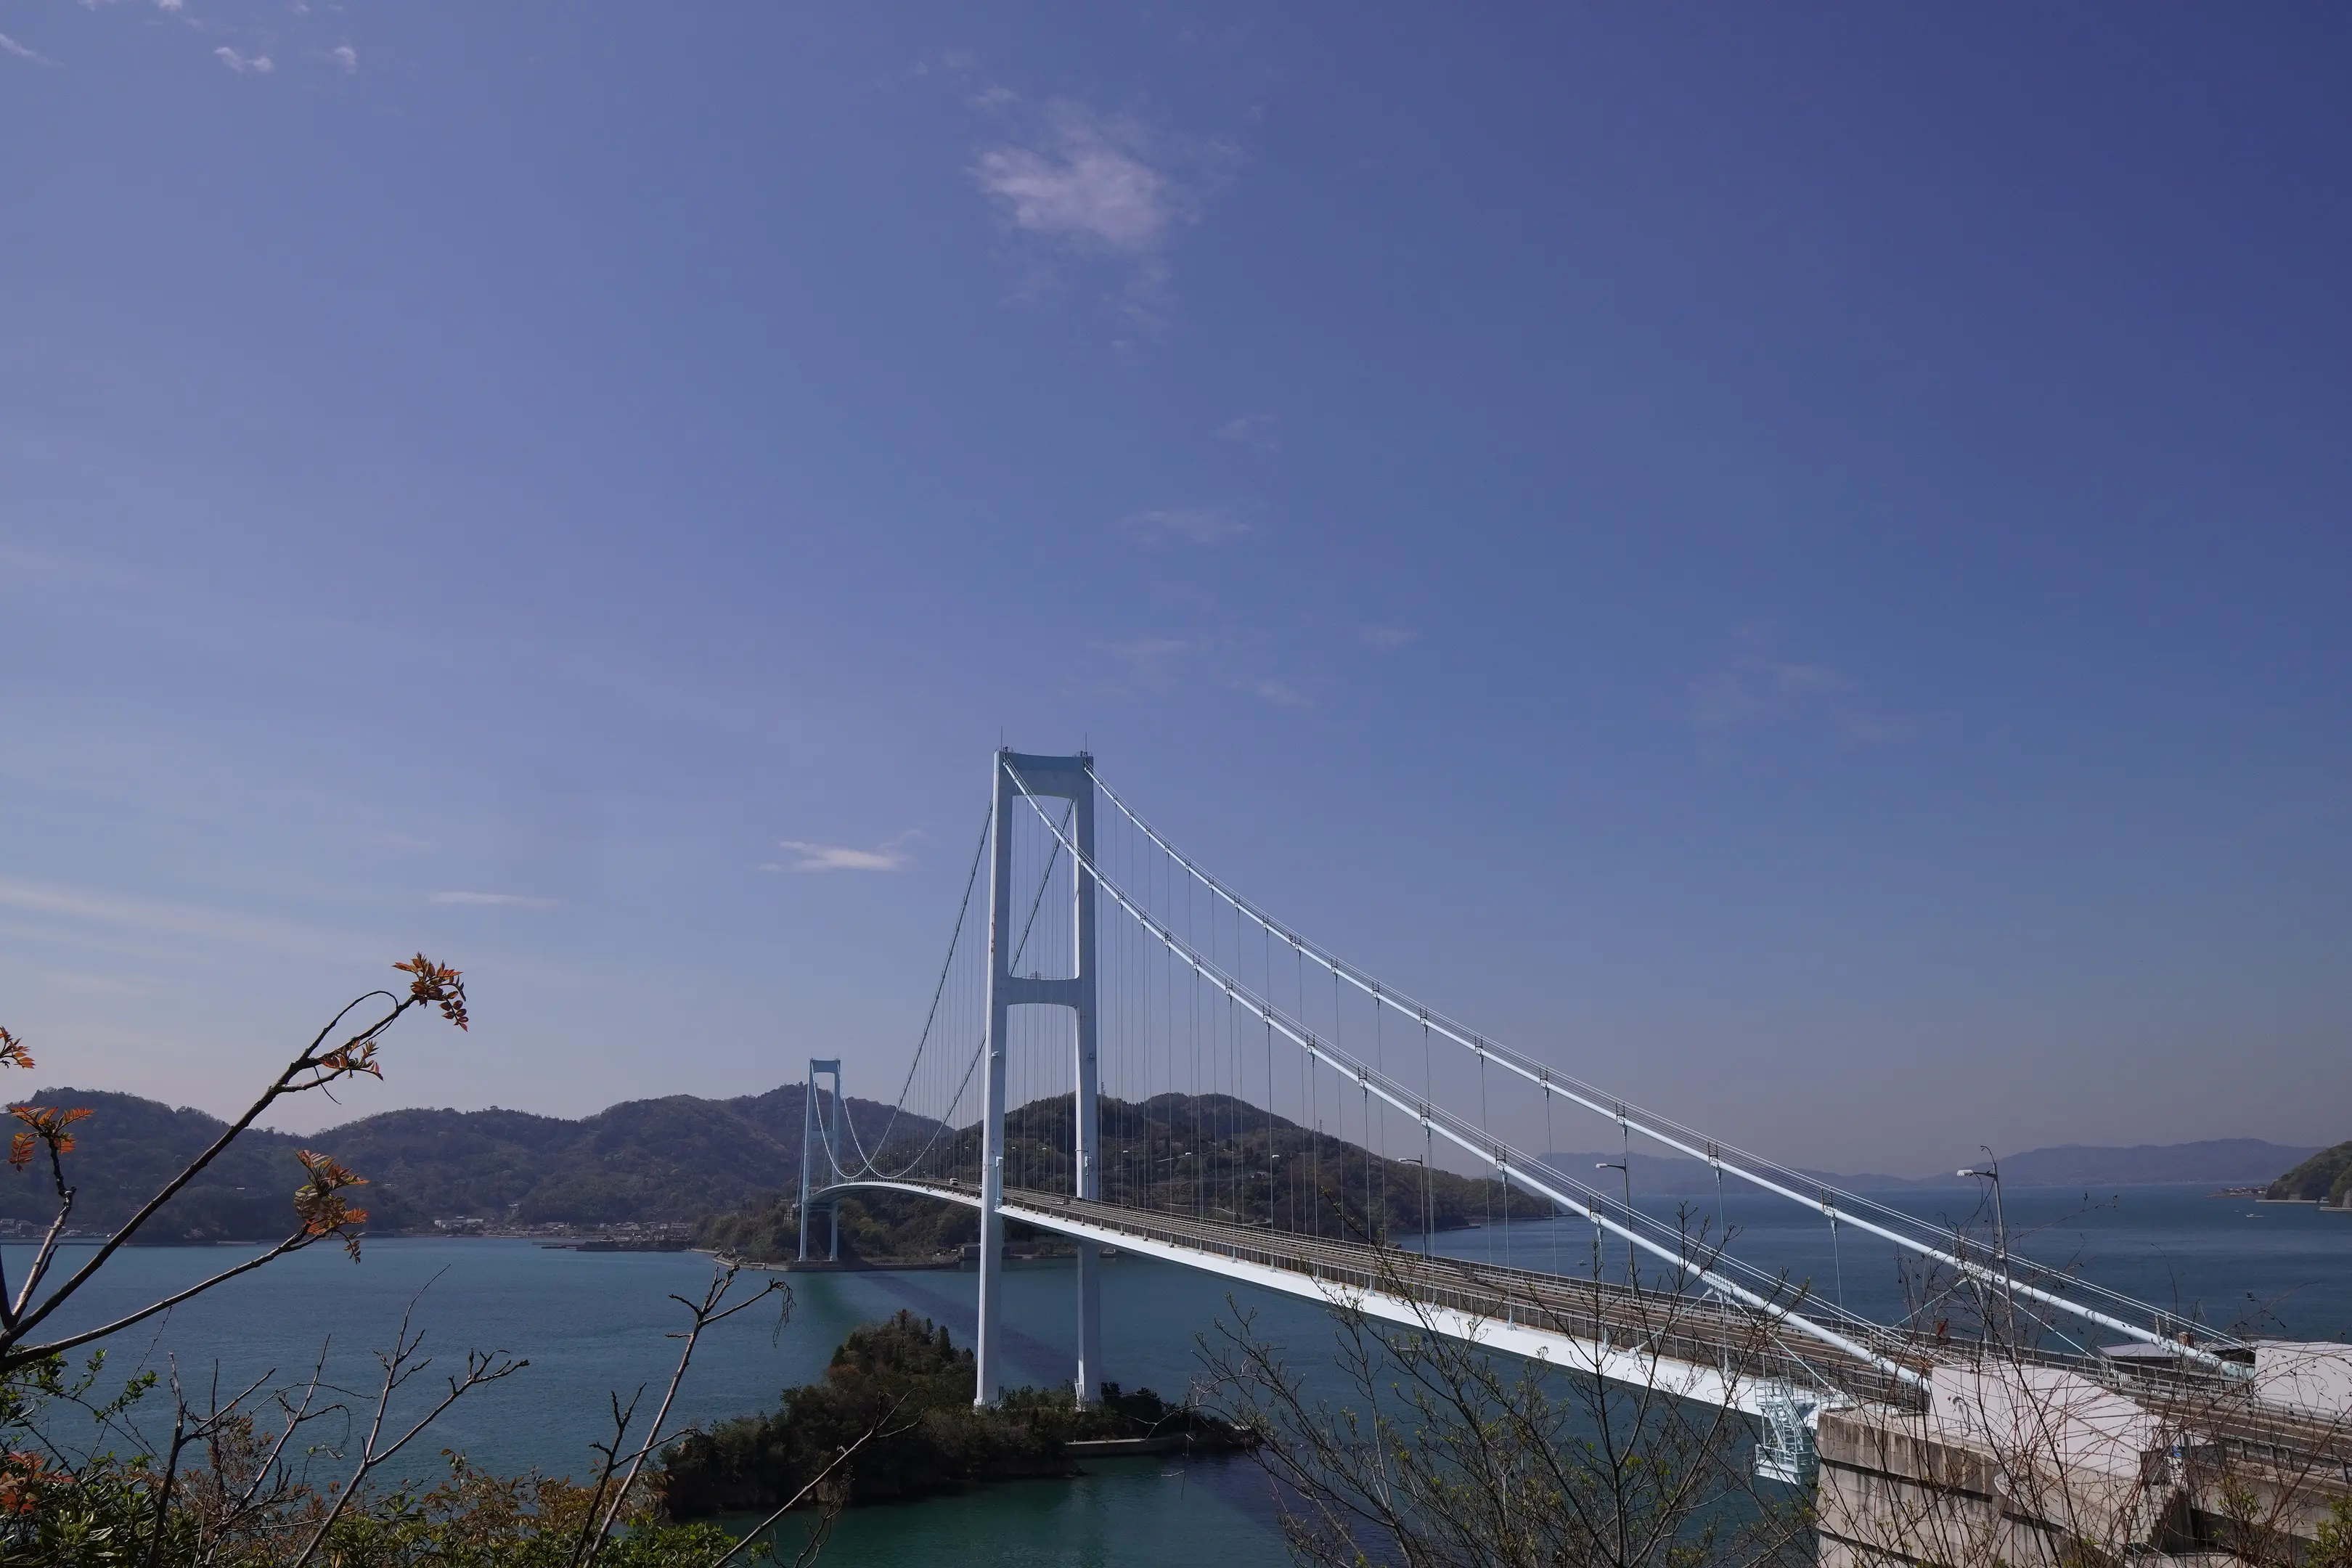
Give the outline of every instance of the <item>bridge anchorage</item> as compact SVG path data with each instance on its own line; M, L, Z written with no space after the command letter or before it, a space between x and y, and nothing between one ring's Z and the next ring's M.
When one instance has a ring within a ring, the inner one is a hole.
M2147 1552L2179 1549L2219 1503L2198 1467L2217 1453L2302 1481L2281 1509L2307 1537L2334 1499L2352 1499L2352 1346L2242 1340L2032 1259L2009 1242L1933 1222L1720 1141L1501 1045L1288 929L1178 850L1098 775L1091 756L994 755L988 812L913 1062L878 1128L848 1112L837 1060L810 1063L801 1210L805 1259L813 1214L830 1210L829 1253L838 1257L838 1198L852 1192L900 1193L978 1211L977 1404L999 1395L1006 1222L1059 1237L1076 1250L1076 1398L1091 1401L1102 1382L1101 1255L1108 1247L1745 1414L1754 1421L1759 1474L1818 1487L1823 1557L1956 1561L1951 1540L1918 1541L1919 1525L1993 1531L2009 1561L2057 1561L2093 1512ZM1796 1205L1825 1226L1832 1260L1857 1244L1905 1261L1921 1291L1891 1323L1846 1309L1842 1261L1830 1291L1747 1257L1720 1221L1730 1186ZM1584 1115L1612 1129L1626 1152L1615 1191L1515 1145L1504 1131L1541 1126L1551 1149L1555 1115ZM1634 1142L1705 1168L1719 1201L1701 1226L1643 1208L1632 1190ZM1484 1212L1486 1260L1437 1255L1430 1244L1441 1206L1456 1222ZM984 860L987 918L972 919ZM1976 1475L1990 1492L1945 1484Z

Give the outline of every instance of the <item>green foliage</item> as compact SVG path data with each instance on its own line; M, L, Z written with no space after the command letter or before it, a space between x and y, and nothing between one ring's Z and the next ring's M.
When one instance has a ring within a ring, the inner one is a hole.
M1074 1474L1063 1446L1078 1439L1140 1436L1174 1429L1231 1442L1234 1434L1196 1413L1170 1406L1149 1389L1129 1394L1107 1386L1103 1403L1081 1411L1068 1390L1011 1389L993 1410L972 1406L975 1370L971 1352L955 1347L944 1327L902 1310L887 1321L859 1326L835 1352L823 1383L786 1390L777 1413L730 1421L673 1444L665 1455L664 1492L672 1516L688 1520L722 1511L771 1510L793 1495L847 1447L879 1423L883 1428L846 1466L845 1498L854 1504L907 1500L986 1480Z
M869 1192L840 1200L841 1251L845 1259L928 1260L952 1254L978 1240L977 1211L906 1194ZM790 1198L764 1194L735 1212L709 1216L696 1226L694 1244L752 1261L777 1262L798 1256L798 1205ZM812 1237L813 1245L823 1246L826 1232L821 1216Z
M333 1150L338 1159L370 1178L367 1201L376 1232L428 1226L433 1219L461 1215L535 1222L687 1221L741 1204L748 1194L798 1187L803 1087L791 1084L764 1095L718 1101L683 1096L617 1105L579 1121L512 1111L398 1110L351 1122L305 1140L250 1128L142 1232L141 1239L160 1242L277 1238L292 1228L291 1194L303 1179L291 1156L303 1142ZM118 1225L226 1128L216 1117L128 1095L55 1087L33 1097L42 1103L89 1106L97 1114L75 1129L76 1225L102 1230ZM54 1210L53 1194L37 1179L20 1173L0 1181L0 1217L42 1226ZM852 1099L848 1112L862 1135L878 1139L889 1108ZM898 1131L928 1137L930 1124L901 1115Z
M1106 1200L1154 1209L1204 1213L1210 1217L1353 1240L1417 1237L1425 1226L1445 1231L1510 1217L1546 1218L1549 1205L1496 1181L1474 1179L1388 1157L1315 1131L1228 1095L1186 1096L1171 1093L1141 1102L1101 1100L1100 1188ZM1047 1190L1066 1189L1073 1100L1065 1097L1027 1106L1008 1121L1008 1170L1022 1164L1045 1172Z
M2312 1548L2305 1561L2305 1568L2352 1568L2352 1498L2339 1498L2332 1500L2328 1516L2317 1524Z
M2324 1202L2342 1205L2352 1201L2352 1141L2321 1151L2280 1177L2269 1186L2265 1194L2271 1198Z
M209 1563L251 1568L291 1562L316 1526L321 1497L308 1490L226 1534L205 1514L205 1475L180 1477L159 1550L154 1546L159 1479L149 1460L118 1461L110 1457L92 1461L70 1475L0 1481L0 1568L181 1568ZM572 1568L592 1499L587 1489L534 1475L510 1480L482 1476L455 1458L450 1479L431 1489L360 1498L332 1527L314 1561L341 1568ZM599 1568L704 1568L734 1543L735 1537L709 1523L677 1524L641 1515L598 1554Z
M1549 1215L1547 1204L1491 1180L1477 1180L1381 1156L1306 1128L1230 1096L1171 1094L1137 1103L1104 1097L1097 1106L1104 1148L1099 1166L1103 1196L1109 1201L1349 1239L1418 1237L1425 1225L1438 1230ZM972 1212L911 1196L869 1192L841 1201L844 1258L911 1259L931 1258L978 1239ZM1008 1182L1053 1193L1070 1190L1073 1098L1067 1095L1023 1105L1006 1115ZM793 1197L761 1193L735 1212L709 1217L697 1227L696 1243L755 1261L780 1261L798 1255L798 1218ZM941 1137L924 1162L928 1169L977 1168L980 1134L975 1127Z
M108 1390L103 1350L76 1366L54 1355L0 1374L0 1568L266 1568L292 1562L330 1510L335 1485L268 1465L273 1434L251 1417L235 1414L169 1462L169 1445L144 1442L131 1419L159 1384L152 1371ZM313 1562L339 1568L571 1568L598 1503L593 1489L533 1473L516 1479L486 1475L452 1454L446 1479L426 1489L362 1491L331 1529ZM596 1560L611 1568L704 1568L733 1543L734 1537L709 1523L679 1524L666 1519L652 1489L641 1487L620 1514L623 1525Z
M30 1097L36 1103L87 1106L96 1114L74 1129L77 1148L69 1160L78 1194L73 1223L84 1228L110 1229L121 1224L224 1131L226 1124L199 1110L172 1108L131 1095L51 1087ZM281 1134L252 1130L233 1145L152 1221L141 1238L159 1242L282 1237L293 1227L292 1193L305 1179L293 1156L301 1141ZM56 1209L55 1194L36 1171L0 1176L0 1217L45 1228Z

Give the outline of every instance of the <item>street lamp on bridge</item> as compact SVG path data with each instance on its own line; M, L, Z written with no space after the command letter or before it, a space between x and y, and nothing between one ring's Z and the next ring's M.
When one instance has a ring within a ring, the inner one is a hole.
M2010 1275L2002 1184L1998 1162L1989 1146L1980 1145L1980 1151L1988 1157L1983 1166L1964 1168L1956 1173L1958 1177L1979 1179L1990 1183L1995 1210L1997 1266L2002 1283L2004 1330L2014 1335L2014 1304Z
M1613 1169L1620 1172L1624 1180L1624 1203L1628 1233L1628 1286L1638 1289L1636 1254L1632 1231L1635 1221L1631 1196L1630 1163L1629 1160L1622 1163L1596 1162L1595 1169Z
M1398 1163L1421 1166L1423 1173L1423 1183L1424 1194L1423 1212L1424 1215L1423 1257L1433 1256L1433 1215L1429 1167L1425 1159L1419 1157L1405 1157Z

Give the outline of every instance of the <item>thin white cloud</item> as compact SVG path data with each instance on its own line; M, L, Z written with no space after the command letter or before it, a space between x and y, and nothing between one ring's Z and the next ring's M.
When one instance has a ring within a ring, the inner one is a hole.
M1136 256L1158 250L1178 214L1175 195L1169 178L1139 157L1141 137L1130 123L1102 119L1078 104L1062 102L1050 107L1045 142L1040 146L1006 145L982 151L972 166L973 178L1015 227L1089 248Z
M1404 647L1417 639L1420 634L1416 629L1386 624L1370 624L1360 628L1359 637L1364 645L1376 650L1390 651Z
M1923 727L1917 720L1899 715L1881 715L1849 710L1840 716L1841 728L1847 739L1860 744L1890 744L1916 739L1921 732Z
M277 921L226 910L0 877L0 906L43 917L44 921L67 921L115 931L140 931L289 952L344 952L354 944L352 939L309 925Z
M462 890L444 890L431 894L431 901L436 904L519 908L533 910L547 910L556 908L559 900L550 898L508 893Z
M779 847L796 856L791 862L761 864L761 871L799 873L845 871L891 872L902 869L912 861L905 845L919 834L911 829L871 849L797 840L780 840Z
M1312 701L1306 694L1291 684L1278 679L1262 678L1241 682L1242 689L1271 705L1284 708L1301 709L1312 706Z
M358 68L358 56L355 48L348 43L338 47L329 52L329 57L338 64L348 74L355 73Z
M1921 731L1917 721L1905 716L1868 711L1853 700L1858 683L1832 665L1774 659L1756 651L1742 651L1718 669L1692 683L1691 719L1702 731L1718 733L1804 721L1830 725L1847 741L1860 744L1886 744L1914 739Z
M164 983L157 979L131 975L110 975L35 966L31 973L41 981L64 991L83 994L110 996L143 996L160 990Z
M238 74L268 75L276 69L273 60L268 55L244 56L233 47L223 46L215 48L213 53L226 68Z
M0 51L38 65L52 67L58 66L58 62L16 40L5 34L0 34Z
M1702 727L1716 728L1770 721L1794 716L1814 700L1850 689L1852 682L1830 666L1774 661L1752 654L1743 654L1695 684L1693 717Z
M1168 689L1175 684L1175 667L1179 660L1202 651L1200 645L1187 639L1161 637L1149 637L1119 642L1096 642L1090 646L1122 667L1132 684L1153 691Z
M1138 542L1155 547L1179 542L1206 547L1229 542L1249 532L1251 525L1225 506L1159 509L1132 514L1121 520L1120 528Z
M1272 453L1280 450L1278 416L1269 413L1239 415L1216 426L1213 434L1219 438L1245 446L1263 452Z
M157 9L169 13L178 13L184 9L184 0L154 0Z
M1231 143L1168 135L1130 116L1100 114L1081 103L1061 99L1033 110L1013 93L991 90L976 102L984 111L1026 129L978 150L968 173L1008 228L1034 241L1016 298L1035 300L1059 285L1063 261L1074 259L1115 267L1121 276L1106 300L1147 339L1160 335L1173 316L1169 251L1177 229L1198 217L1203 200L1239 154ZM1122 352L1133 344L1122 336L1112 344Z

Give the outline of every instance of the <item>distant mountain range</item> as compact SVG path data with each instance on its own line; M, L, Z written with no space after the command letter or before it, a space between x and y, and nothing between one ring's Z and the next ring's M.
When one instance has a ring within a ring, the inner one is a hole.
M360 1197L377 1233L429 1228L435 1220L469 1216L501 1224L691 1221L798 1191L802 1148L803 1086L787 1085L761 1095L715 1100L686 1096L625 1102L578 1121L511 1110L403 1110L378 1114L302 1138L272 1131L249 1131L169 1206L142 1237L153 1240L247 1239L286 1233L292 1193L304 1178L292 1154L299 1147L327 1151L371 1180ZM81 1229L112 1229L226 1128L218 1118L130 1095L54 1087L29 1098L34 1103L90 1107L68 1168L79 1191L73 1223ZM2221 1140L2175 1145L2103 1148L2069 1145L2010 1155L2001 1165L2011 1184L2108 1186L2172 1182L2264 1185L2320 1152L2251 1140ZM1698 1162L1633 1154L1635 1194L1697 1194L1714 1191L1715 1175ZM865 1148L929 1138L938 1124L853 1097L846 1101L852 1128ZM44 1225L52 1212L48 1186L37 1169L0 1175L0 1221ZM1549 1157L1564 1170L1606 1191L1622 1178L1591 1167L1612 1153L1561 1153ZM1951 1177L1917 1181L1866 1173L1824 1177L1850 1189L1882 1190L1956 1184ZM1445 1209L1476 1202L1475 1184L1442 1175ZM2332 1167L2304 1184L2332 1187L2338 1172Z
M2103 1187L2175 1184L2255 1186L2273 1183L2281 1173L2320 1152L2312 1147L2281 1145L2256 1139L2223 1139L2166 1145L2100 1146L2068 1144L2023 1152L2000 1158L2001 1179L2011 1187ZM1635 1152L1628 1162L1617 1152L1567 1152L1547 1156L1561 1169L1606 1191L1624 1180L1615 1170L1594 1170L1601 1163L1630 1163L1636 1195L1695 1195L1713 1193L1717 1181L1712 1169L1698 1161ZM1850 1173L1809 1171L1805 1173L1853 1192L1966 1187L1971 1184L1952 1174L1906 1179L1876 1173Z
M292 1193L304 1178L292 1152L300 1147L326 1151L370 1179L357 1198L377 1232L427 1227L434 1219L474 1216L498 1223L685 1221L740 1205L755 1194L798 1189L804 1089L790 1084L763 1095L717 1100L685 1096L626 1102L578 1121L507 1110L402 1110L379 1114L301 1138L257 1129L241 1138L141 1235L152 1240L243 1239L286 1234ZM67 1163L79 1190L73 1223L83 1229L112 1229L222 1131L227 1124L209 1114L119 1093L56 1088L29 1098L33 1103L89 1107L96 1114L75 1129L78 1146ZM53 1211L50 1190L37 1172L0 1176L0 1219L41 1225ZM891 1107L853 1098L845 1101L855 1134L874 1148L891 1124ZM892 1141L928 1136L935 1122L902 1115L889 1132Z

